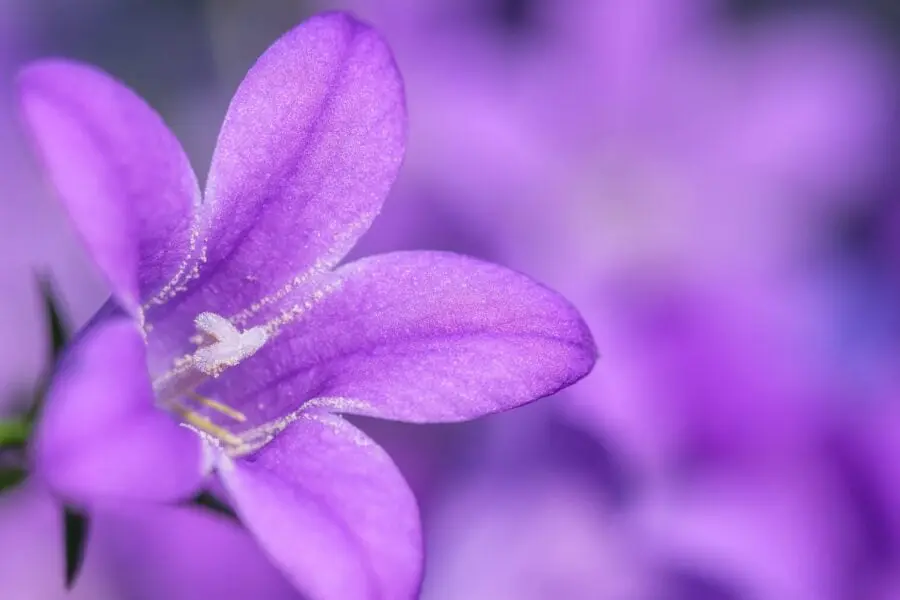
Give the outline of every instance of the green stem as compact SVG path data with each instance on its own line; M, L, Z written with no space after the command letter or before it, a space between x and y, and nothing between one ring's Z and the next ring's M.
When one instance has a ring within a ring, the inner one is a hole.
M25 420L17 420L0 420L0 448L15 446L22 446L26 443L30 436L32 427L31 423Z

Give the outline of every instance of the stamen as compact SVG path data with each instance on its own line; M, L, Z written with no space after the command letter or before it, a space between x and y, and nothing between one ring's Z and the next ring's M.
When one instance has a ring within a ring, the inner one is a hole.
M177 403L173 402L168 406L188 424L205 433L231 446L241 446L243 442L241 438L233 434L227 430L213 423L207 418Z
M217 411L239 422L245 422L247 419L246 415L222 403L194 392L190 392L189 396L201 404L207 407Z
M171 410L181 418L184 425L223 443L226 455L239 457L265 445L299 415L294 413L240 433L235 434L181 403L180 399L190 398L204 407L226 416L241 424L249 420L246 415L224 403L199 394L195 390L210 377L217 377L228 368L237 365L257 352L284 327L312 308L324 298L342 286L342 278L332 278L328 283L308 296L305 301L291 306L266 323L241 331L233 321L213 312L202 312L194 319L198 333L187 339L198 348L195 352L176 359L171 369L152 382L158 405ZM297 278L277 293L260 301L238 315L244 319L285 296L295 286L309 278L312 274ZM149 331L150 327L147 323L143 331Z
M213 312L205 312L198 315L195 319L195 324L199 330L206 333L216 339L221 341L230 338L237 338L240 334L236 327L227 319Z

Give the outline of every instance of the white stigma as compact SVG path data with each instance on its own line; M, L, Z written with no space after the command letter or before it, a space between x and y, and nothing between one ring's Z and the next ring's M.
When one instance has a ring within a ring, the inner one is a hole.
M199 349L193 354L193 364L203 373L210 376L216 377L227 368L235 366L258 351L267 342L269 335L264 327L253 327L241 332L227 319L215 313L205 312L198 315L195 320L195 324L199 330L213 338L215 342Z

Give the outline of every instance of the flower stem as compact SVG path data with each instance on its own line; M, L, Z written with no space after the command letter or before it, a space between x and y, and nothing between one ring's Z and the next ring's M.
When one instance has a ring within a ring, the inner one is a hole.
M9 447L19 447L25 445L31 433L32 425L29 421L21 419L14 419L10 420L0 420L0 448Z

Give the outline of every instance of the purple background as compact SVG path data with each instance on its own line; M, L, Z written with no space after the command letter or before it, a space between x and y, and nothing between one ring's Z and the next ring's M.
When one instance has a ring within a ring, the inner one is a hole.
M453 250L486 258L525 272L572 298L591 325L602 356L592 375L564 393L519 410L460 425L415 426L359 421L392 454L420 498L428 545L424 600L798 600L884 600L900 598L900 157L900 13L893 2L772 2L692 0L1 0L0 22L0 417L21 411L46 364L46 338L33 273L51 275L72 328L84 322L107 295L19 138L10 103L16 65L36 56L63 55L93 62L127 82L162 113L203 175L230 95L253 61L278 35L317 10L349 8L387 36L406 81L411 131L405 166L382 215L353 255L408 248ZM52 512L46 506L18 507L11 495L0 499L0 598L60 598ZM95 570L79 593L90 599L120 598L115 581L132 575L113 567ZM120 542L148 555L158 576L178 581L181 550ZM195 569L229 568L225 554L202 557ZM184 575L184 598L206 597L190 589L192 578Z

